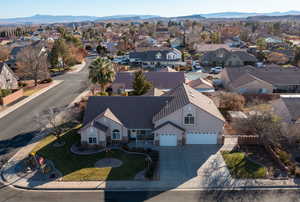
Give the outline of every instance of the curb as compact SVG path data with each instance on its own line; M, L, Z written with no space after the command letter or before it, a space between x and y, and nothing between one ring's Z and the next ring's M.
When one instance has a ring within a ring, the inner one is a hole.
M27 103L39 96L45 93L49 90L63 83L63 80L54 80L52 84L49 86L45 88L38 92L37 92L30 96L15 104L10 107L9 107L0 113L0 119L4 117L12 112L16 110Z

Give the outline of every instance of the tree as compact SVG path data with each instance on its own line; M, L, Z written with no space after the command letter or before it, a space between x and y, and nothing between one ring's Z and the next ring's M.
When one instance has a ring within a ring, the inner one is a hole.
M244 96L234 93L227 93L223 92L225 93L221 93L220 98L220 109L221 109L225 111L239 111L243 110L245 104L245 100Z
M267 46L265 39L261 38L260 38L256 40L256 45L260 51L265 50Z
M66 41L63 39L61 38L55 41L52 49L50 55L50 61L51 65L55 65L53 67L57 66L59 63L59 59L63 60L62 61L62 65L64 69L65 68L68 58L69 60L70 54L69 49L67 43L66 45Z
M211 34L211 41L213 44L217 44L221 43L221 37L219 32L215 32Z
M45 51L42 47L38 46L34 47L33 46L30 46L23 48L17 56L17 68L18 66L17 74L24 78L34 79L35 86L37 86L38 82L38 80L42 80L50 78L48 67L47 55Z
M0 62L4 62L5 61L9 58L11 50L9 48L1 47L0 48Z
M299 47L297 48L296 48L294 60L294 65L299 66L300 66L300 47Z
M271 114L267 112L263 112L262 114L258 113L247 118L238 120L233 123L233 126L237 133L241 135L256 135L259 137L260 141L266 145L271 145L278 146L284 136L284 132L281 121L278 118Z
M106 56L106 55L108 52L106 48L106 47L99 45L98 45L96 49L97 53L102 57Z
M135 73L135 77L133 83L133 95L142 95L148 92L148 90L152 88L152 84L148 81L147 80L145 76L143 71L141 70L140 70Z
M36 115L35 114L34 120L40 129L41 130L46 130L51 134L55 136L59 143L60 141L60 136L65 130L64 124L71 121L74 117L74 113L73 108L58 107L56 108L49 108Z
M113 81L115 78L115 72L110 61L106 59L102 58L98 58L94 61L93 61L89 67L89 80L94 84L99 84L101 88L101 92L104 92L105 90L105 86L109 83L113 82Z

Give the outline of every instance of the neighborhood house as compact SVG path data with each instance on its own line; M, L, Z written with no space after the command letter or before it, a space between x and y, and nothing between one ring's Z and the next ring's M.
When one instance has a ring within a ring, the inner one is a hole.
M163 96L141 96L137 97L133 96L128 97L124 96L105 97L101 96L89 98L83 122L84 126L80 131L81 137L81 142L91 145L99 145L104 146L142 140L152 142L156 145L163 146L174 146L188 144L217 144L221 143L221 138L225 121L222 115L211 99L185 84L181 84Z
M182 53L178 50L174 48L151 48L147 49L138 49L132 52L130 52L129 57L130 63L140 65L144 68L156 68L169 66L175 68L173 67L184 66L185 64L186 63L182 61Z
M147 80L152 83L152 87L158 89L159 89L165 92L170 90L176 87L180 84L186 82L184 72L167 72L162 71L160 72L145 72L144 74ZM132 85L134 80L135 74L131 72L120 72L116 74L116 78L112 84L112 89L114 93L128 92L133 91L133 89Z
M268 94L271 93L300 93L300 71L298 67L283 68L275 65L271 65L264 68L256 68L251 66L237 67L225 68L221 73L221 77L224 87L229 90L234 92L241 93L251 93L249 94L264 93Z

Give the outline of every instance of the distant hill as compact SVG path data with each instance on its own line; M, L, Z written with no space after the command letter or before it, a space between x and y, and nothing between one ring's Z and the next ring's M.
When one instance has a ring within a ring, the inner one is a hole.
M90 21L103 21L116 20L123 21L121 20L127 21L150 20L150 19L157 20L168 20L173 19L171 20L201 19L232 18L243 18L267 16L295 16L300 15L300 11L289 11L287 12L280 12L262 13L258 13L252 12L254 13L236 12L226 12L203 14L199 14L183 16L166 17L162 17L155 15L118 15L101 17L91 16L64 16L42 15L36 15L29 17L12 18L2 19L0 17L0 24L40 24L63 23L77 22ZM258 20L261 18L257 18Z
M251 13L243 12L222 12L218 13L200 14L200 15L206 18L245 18L255 16L278 16L295 15L300 15L300 11L289 11L287 12L277 12L263 13L249 12Z
M160 16L148 15L120 15L103 17L87 16L63 16L43 15L33 15L35 16L27 17L0 19L0 24L41 24L62 23L76 22L91 21L96 21L115 20L142 20L159 17Z
M280 21L278 20L283 21L300 21L300 15L286 15L282 16L255 16L246 18L247 20L252 21Z

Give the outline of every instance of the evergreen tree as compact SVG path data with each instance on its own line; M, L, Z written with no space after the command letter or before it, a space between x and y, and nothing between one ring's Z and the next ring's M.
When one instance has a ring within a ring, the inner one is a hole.
M141 70L140 70L135 73L135 77L133 82L133 86L134 92L133 90L133 95L142 95L148 92L152 87L152 85L146 78L143 71Z

